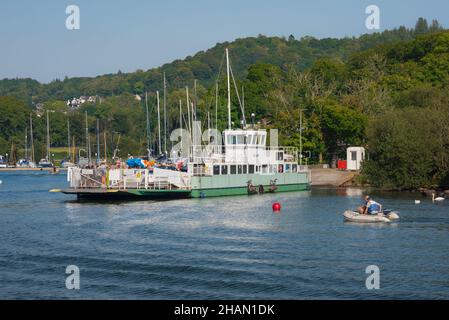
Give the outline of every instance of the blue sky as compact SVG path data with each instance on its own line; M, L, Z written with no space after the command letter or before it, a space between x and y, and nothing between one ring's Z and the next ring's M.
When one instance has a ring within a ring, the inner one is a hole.
M45 82L66 76L92 76L120 71L126 72L151 68L214 46L217 42L230 41L240 37L255 36L259 34L285 36L292 34L297 38L306 35L318 37L333 37L356 36L370 31L365 28L365 7L371 4L379 6L381 11L381 30L396 27L400 25L413 26L418 17L422 16L430 20L436 17L445 27L449 27L449 1L445 0L389 0L342 0L338 1L324 0L229 0L225 1L203 0L166 0L162 1L146 0L110 0L43 0L37 1L15 0L0 2L0 78L30 77ZM69 31L65 28L66 7L72 4L78 5L81 12L81 29Z

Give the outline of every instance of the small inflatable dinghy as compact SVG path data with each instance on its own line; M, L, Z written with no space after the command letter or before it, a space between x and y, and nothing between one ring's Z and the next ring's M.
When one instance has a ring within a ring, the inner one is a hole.
M399 215L396 212L392 211L386 211L383 213L372 215L359 214L358 212L348 210L343 213L345 220L353 222L368 223L377 223L379 222L388 223L399 219Z

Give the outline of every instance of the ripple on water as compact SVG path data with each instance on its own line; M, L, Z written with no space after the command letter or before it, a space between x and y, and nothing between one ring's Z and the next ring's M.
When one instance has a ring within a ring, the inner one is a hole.
M148 201L121 203L79 203L66 196L48 193L48 189L65 187L65 175L2 173L0 179L4 182L0 190L0 271L2 282L0 298L126 298L149 299L293 299L297 298L350 299L449 299L449 249L449 217L446 205L435 205L423 201L422 205L414 205L410 197L401 195L375 196L384 204L401 212L401 221L390 225L364 225L343 223L342 212L359 204L361 193L356 190L342 191L319 189L308 192L267 195L263 196L181 200L160 202ZM80 267L82 289L76 292L65 289L65 269L70 263ZM379 265L381 272L381 290L376 292L365 290L366 267L372 264ZM282 202L281 214L273 214L271 208L273 201Z

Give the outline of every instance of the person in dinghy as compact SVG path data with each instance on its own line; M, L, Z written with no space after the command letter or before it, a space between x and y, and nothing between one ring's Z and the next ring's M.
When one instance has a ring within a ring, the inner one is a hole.
M365 199L365 205L361 206L358 208L358 212L359 214L372 215L378 214L382 212L382 205L379 203L375 201L368 195L366 195L364 199Z

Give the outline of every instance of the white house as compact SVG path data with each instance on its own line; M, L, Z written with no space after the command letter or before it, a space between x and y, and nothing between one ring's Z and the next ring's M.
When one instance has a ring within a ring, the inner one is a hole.
M362 147L351 147L347 148L347 170L360 170L362 161L365 159L365 149Z

